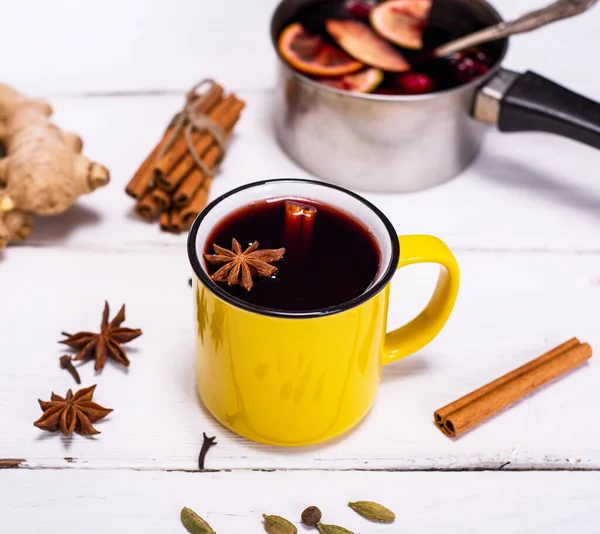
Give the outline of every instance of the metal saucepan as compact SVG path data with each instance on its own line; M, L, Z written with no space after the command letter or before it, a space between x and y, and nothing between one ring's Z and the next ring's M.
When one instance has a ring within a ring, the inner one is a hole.
M520 74L500 67L509 43L506 39L486 44L486 52L495 60L492 69L478 80L452 89L418 96L389 96L345 92L316 82L292 69L280 57L280 75L275 112L275 125L277 137L284 151L303 168L320 178L352 189L377 192L405 192L429 188L453 178L469 165L481 149L484 131L491 123L504 132L541 131L561 135L600 149L600 104L568 90L532 72ZM495 9L484 0L445 0L434 4L431 24L455 28L463 35L503 21ZM283 0L273 14L271 34L275 48L280 31L305 7L323 0Z

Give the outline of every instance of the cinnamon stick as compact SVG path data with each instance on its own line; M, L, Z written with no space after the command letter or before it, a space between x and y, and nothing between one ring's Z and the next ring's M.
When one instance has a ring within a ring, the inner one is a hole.
M163 231L169 231L170 229L170 212L168 211L163 211L160 216L159 221L160 226Z
M172 200L175 205L181 208L187 206L197 191L201 188L208 178L201 169L194 167L179 185L173 194ZM220 152L218 148L213 146L207 153L203 160L209 169L214 170Z
M150 221L154 220L159 210L159 206L154 200L152 196L152 189L151 191L146 192L138 202L135 207L135 211L143 218Z
M179 184L175 193L173 201L177 206L185 206L189 201L195 191L199 188L203 181L207 178L202 170L198 168L193 158L188 153L175 167L169 174L169 178L173 184ZM228 139L245 105L244 101L236 100L224 113L219 123L223 129ZM209 170L213 171L219 161L222 154L221 148L215 143L211 141L202 157L202 160Z
M174 233L179 233L183 230L183 226L181 218L181 214L179 210L173 208L170 212L170 231Z
M170 138L173 131L173 127L171 124L165 131L161 139L136 172L126 187L126 193L136 199L140 199L151 184L154 177L154 168L157 158ZM199 113L208 113L221 97L223 93L223 88L217 85L213 89L211 93L207 95L206 99L198 108Z
M126 193L133 198L139 199L146 192L152 181L154 173L154 164L156 159L162 150L166 142L174 129L170 126L165 132L157 145L147 157L136 172L126 187Z
M449 437L457 437L550 381L571 370L588 360L592 355L591 347L586 343L580 343L577 339L573 338L552 350L435 412L434 420L439 429Z
M20 464L24 463L28 460L24 459L0 459L0 469L4 469L15 468L20 466Z
M171 197L163 190L157 188L151 191L151 195L153 202L157 205L159 210L165 210L169 208L171 204Z
M174 168L188 153L188 146L185 138L182 134L173 144L170 149L156 165L155 168L157 184L162 188L168 191L172 190L176 186L170 176L171 172ZM234 95L230 95L219 101L207 114L208 117L220 124L225 112L235 100ZM202 155L212 143L212 136L208 133L193 132L192 135L193 146L198 154Z
M206 206L210 187L212 179L208 179L204 184L195 194L188 205L181 210L181 218L184 229L189 229L196 217Z
M284 233L284 241L286 252L295 257L302 258L308 254L312 240L315 219L317 214L317 209L313 206L293 200L287 200L285 204Z

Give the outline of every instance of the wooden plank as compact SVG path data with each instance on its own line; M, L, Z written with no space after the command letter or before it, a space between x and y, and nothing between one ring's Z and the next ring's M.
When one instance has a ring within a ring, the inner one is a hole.
M3 5L0 45L2 49L15 51L0 60L2 79L34 94L74 94L107 92L169 90L184 91L199 78L210 76L239 89L271 88L276 78L276 58L269 36L270 19L278 0L234 1L154 0L151 7L142 0L132 0L126 3L115 0L90 0L86 2L47 2L43 0L27 0ZM534 69L587 94L600 96L600 74L597 69L585 67L596 63L597 29L600 13L593 11L584 16L549 26L543 30L513 38L505 66L519 70ZM495 4L505 17L509 18L540 7L538 0L504 0Z
M457 179L431 190L405 195L364 194L389 216L399 233L430 233L443 238L453 247L462 249L600 251L600 234L598 227L600 208L600 183L594 169L600 168L600 151L542 134L522 134L506 135L490 132L483 153L474 165ZM157 225L141 221L133 212L133 200L124 193L125 185L157 140L172 115L182 103L182 97L102 98L75 100L55 99L56 122L65 128L79 132L85 140L87 154L108 166L113 174L110 186L83 198L66 214L41 220L29 243L33 245L63 245L71 247L122 248L179 245L185 242L185 236L174 236L160 232ZM312 177L289 160L276 144L270 122L271 94L264 93L241 93L248 104L232 142L229 154L211 191L211 199L241 184L268 178L289 177Z
M600 434L593 422L600 418L600 368L594 356L591 362L454 442L448 439L432 424L434 410L576 335L596 349L600 348L600 268L597 255L471 252L458 254L464 280L456 310L443 334L418 354L385 368L376 407L361 425L345 437L322 446L296 450L285 450L253 444L222 429L203 408L195 391L192 294L187 282L190 272L184 248L176 246L123 252L23 247L12 249L0 268L0 288L4 309L0 340L3 368L0 378L0 458L26 458L31 466L195 470L203 432L217 436L219 444L207 455L207 469L295 468L342 469L494 469L508 463L505 469L549 468L600 469ZM42 432L31 425L41 413L36 401L76 386L69 374L58 367L60 331L96 330L105 298L116 312L121 303L127 303L127 326L143 328L144 335L127 346L132 364L128 370L109 364L101 374L95 374L90 363L79 369L84 385L98 384L95 400L116 411L97 427L103 433L95 439L67 438ZM399 326L417 312L431 290L437 270L431 265L400 271L394 282L389 328Z
M318 505L324 514L324 521L341 525L357 533L385 533L416 532L427 534L443 532L480 533L483 529L490 534L543 532L548 534L570 532L583 534L596 532L600 519L598 503L600 473L459 473L277 472L273 473L253 472L203 474L58 470L36 472L21 469L0 473L0 529L13 534L59 531L63 534L129 532L160 533L185 531L179 520L180 509L187 505L205 518L218 533L263 532L261 513L277 514L295 522L300 532L306 531L300 524L300 512L308 505ZM370 523L353 512L345 503L363 498L380 502L392 508L398 517L392 525Z

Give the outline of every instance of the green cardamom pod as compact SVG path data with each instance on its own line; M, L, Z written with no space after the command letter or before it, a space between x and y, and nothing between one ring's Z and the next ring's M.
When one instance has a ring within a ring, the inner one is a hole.
M359 514L369 520L385 523L392 523L395 519L395 514L387 508L377 503L368 501L349 502L348 505Z
M316 524L320 534L354 534L352 531L336 525L330 525L320 523Z
M297 528L289 521L281 517L273 515L269 515L263 514L265 529L269 534L297 534Z
M188 508L184 507L181 511L181 520L186 529L192 534L216 534L216 533L209 524L192 510Z

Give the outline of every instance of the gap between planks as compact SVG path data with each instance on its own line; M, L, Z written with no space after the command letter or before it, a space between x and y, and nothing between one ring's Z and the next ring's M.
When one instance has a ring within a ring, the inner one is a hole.
M343 468L325 468L321 469L309 468L242 468L208 469L203 470L195 469L173 468L135 467L99 467L89 466L78 462L76 458L69 458L64 466L41 466L29 465L26 461L18 466L4 468L4 469L36 471L77 470L102 471L161 472L200 473L204 474L262 472L268 473L287 472L312 472L316 473L337 472L382 472L393 473L442 472L566 472L599 472L600 468L588 466L577 467L573 466L535 466L530 467L517 465L511 468L511 462L505 462L496 466L480 466L453 468Z

